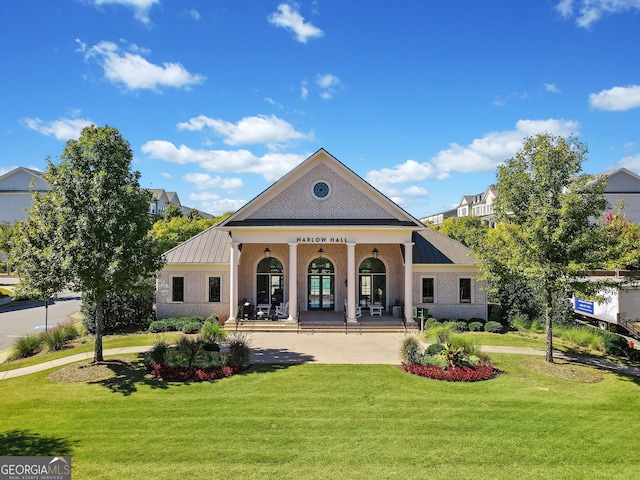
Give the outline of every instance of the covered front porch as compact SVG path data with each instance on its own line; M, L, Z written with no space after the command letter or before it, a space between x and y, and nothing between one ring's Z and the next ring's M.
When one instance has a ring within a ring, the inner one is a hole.
M380 315L371 316L369 312L365 313L354 322L348 322L344 312L330 311L301 311L297 320L279 319L274 320L256 319L238 319L230 320L224 325L228 330L242 332L289 332L304 333L327 332L348 334L373 332L382 333L386 332L393 333L402 333L409 329L416 329L416 323L407 325L403 318L394 316L392 311L385 311Z

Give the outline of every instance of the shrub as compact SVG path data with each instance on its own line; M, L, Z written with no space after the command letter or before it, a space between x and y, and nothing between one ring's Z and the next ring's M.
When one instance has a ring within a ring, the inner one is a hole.
M462 333L470 330L469 329L469 328L466 322L467 321L458 321L452 323L452 331L458 333Z
M249 366L251 361L250 338L247 334L241 333L236 333L230 336L228 343L229 345L229 365L238 367L239 369L243 369Z
M48 350L53 351L62 350L66 345L67 340L66 339L62 328L54 328L42 333L41 336L43 343L47 346Z
M198 322L188 322L183 325L181 331L186 334L192 334L199 333L202 327L202 325Z
M546 329L545 322L545 320L539 318L534 320L531 324L531 330L538 332L543 331Z
M200 332L201 337L207 342L218 344L224 341L228 335L228 331L223 328L218 322L217 317L212 320L213 315L207 319L202 326Z
M440 368L443 369L447 367L447 361L445 357L439 354L433 355L427 355L426 351L420 363L422 365Z
M35 334L29 334L26 336L18 339L13 345L9 359L13 360L22 358L26 358L35 355L41 351L42 347L42 340L40 336Z
M406 335L401 344L401 358L404 363L414 364L415 363L420 363L422 355L421 349L422 349L420 341L418 337L414 335Z
M174 326L173 319L166 319L162 320L158 320L154 321L149 325L148 330L152 333L161 333L174 330Z
M430 345L426 348L425 354L427 355L431 355L431 356L435 355L439 353L446 348L445 347L445 346L439 343L434 343Z
M476 343L472 337L466 337L459 335L451 335L449 342L449 346L456 349L461 349L465 356L476 356L480 355L480 346Z
M469 331L473 332L482 331L484 327L483 323L481 322L479 322L475 321L477 322L472 322L468 324Z
M163 340L159 340L147 354L147 355L144 357L150 361L144 363L155 363L160 364L166 362L166 355L168 348L168 344Z
M434 342L444 344L448 343L449 338L452 332L452 326L450 322L445 323L440 323L437 325L435 325L427 330L425 330L425 334L426 338Z
M611 332L605 331L601 331L603 338L603 344L605 353L609 355L622 356L626 356L628 348L628 344L626 339L620 335Z
M514 326L513 327L519 331L530 330L532 322L526 314L518 313L514 317L510 323Z
M589 347L600 350L604 350L604 339L595 329L588 327L573 327L564 329L561 328L557 329L563 339L579 346Z
M424 329L427 330L437 325L440 325L440 322L436 319L434 317L430 317L426 319L424 325Z
M62 331L63 329L63 334L66 341L72 340L78 337L80 334L77 327L72 323L68 323L61 326Z
M155 284L151 282L144 286L142 292L134 293L118 292L109 294L104 302L103 325L103 334L109 334L146 330L154 319L154 312L153 308L155 293ZM95 334L95 303L83 295L82 304L82 312L84 316L83 324L88 333Z
M489 321L484 325L484 329L486 332L493 333L502 333L503 329L503 327L501 323L494 321Z

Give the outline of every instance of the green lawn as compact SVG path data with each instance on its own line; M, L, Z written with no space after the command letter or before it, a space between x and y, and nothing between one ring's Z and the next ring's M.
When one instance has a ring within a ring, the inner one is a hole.
M54 383L47 379L49 371L0 382L0 455L25 454L70 454L73 459L73 479L315 479L419 479L427 478L484 479L625 479L640 478L640 437L640 381L604 371L600 382L587 384L553 379L525 368L521 362L534 357L492 355L498 366L509 373L490 381L466 384L440 382L405 374L393 366L305 365L286 367L264 366L234 377L210 383L168 384L146 379L140 369L121 370L115 379L91 383Z

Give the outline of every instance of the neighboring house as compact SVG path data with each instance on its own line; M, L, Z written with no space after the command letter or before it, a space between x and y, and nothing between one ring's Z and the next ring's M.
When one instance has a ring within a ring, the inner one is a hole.
M478 270L469 249L457 242L425 226L324 150L320 149L286 175L218 225L197 235L166 253L167 264L157 277L157 318L218 314L221 321L235 322L240 303L246 302L269 309L274 304L287 313L283 320L294 321L307 312L344 312L349 323L358 323L357 309L390 315L395 306L402 305L408 322L412 322L411 313L414 306L427 308L435 318L487 318L486 294L477 280Z
M33 194L36 192L44 193L48 192L50 188L43 178L43 172L36 170L23 167L18 167L0 177L0 222L5 222L12 223L25 220L29 210L33 204Z
M149 214L153 214L162 215L169 204L173 204L179 206L184 216L189 216L193 209L189 207L182 205L176 192L168 192L163 189L149 189L153 194L149 209ZM204 212L199 211L204 219L214 218L214 216Z
M168 204L174 204L178 206L182 206L181 205L179 198L176 192L167 192L163 189L150 189L152 196L152 200L150 204L149 211L150 214L156 214L161 215L165 210Z
M619 202L623 202L625 206L623 211L626 215L628 220L635 223L640 223L640 176L625 168L621 168L595 175L607 177L607 185L605 189L605 197L609 204L610 209L617 211ZM428 216L421 219L422 222L429 222L437 226L441 224L445 219L453 217L462 217L472 215L478 216L485 223L494 227L494 205L496 198L495 186L491 185L482 193L463 197L457 208L444 212Z

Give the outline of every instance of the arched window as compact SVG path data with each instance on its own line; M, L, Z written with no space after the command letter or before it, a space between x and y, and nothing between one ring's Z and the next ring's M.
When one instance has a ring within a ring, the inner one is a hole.
M276 258L271 257L262 259L257 267L256 273L257 279L256 283L257 287L257 293L256 297L258 305L266 304L279 305L283 302L284 288L284 271L282 263Z
M373 257L369 257L362 261L359 267L359 297L358 301L361 306L366 308L370 305L379 305L386 309L386 267L382 261Z

